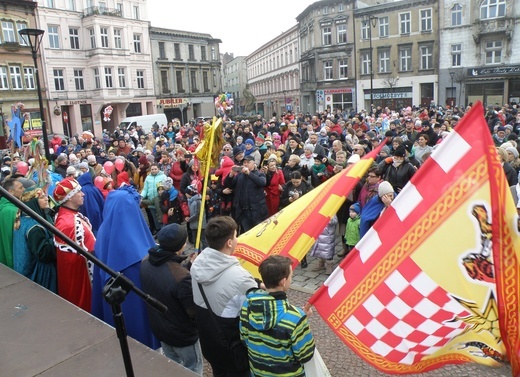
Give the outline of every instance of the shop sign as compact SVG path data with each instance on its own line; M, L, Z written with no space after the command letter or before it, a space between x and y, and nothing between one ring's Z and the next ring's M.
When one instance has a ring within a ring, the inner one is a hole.
M188 102L186 98L163 98L165 99L160 99L157 101L157 105L159 105L165 108L179 107L179 106L187 104Z
M496 67L476 68L472 68L467 70L468 77L490 76L505 75L520 75L520 65L516 66L504 66Z
M323 90L324 92L324 94L333 94L348 93L352 93L353 89L351 88L339 88L335 89L327 89Z

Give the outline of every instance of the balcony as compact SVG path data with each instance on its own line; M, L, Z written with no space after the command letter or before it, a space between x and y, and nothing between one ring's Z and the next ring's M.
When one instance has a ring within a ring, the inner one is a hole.
M102 7L93 6L85 9L82 17L85 18L90 16L101 15L117 17L122 17L121 11L117 9Z
M510 18L506 18L502 17L504 18L484 19L476 20L474 24L474 32L473 36L475 43L480 43L480 38L490 34L503 34L509 41L512 37L514 26L514 19Z

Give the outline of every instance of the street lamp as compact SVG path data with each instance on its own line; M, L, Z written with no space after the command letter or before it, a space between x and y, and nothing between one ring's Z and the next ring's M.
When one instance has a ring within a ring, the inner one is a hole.
M370 54L370 112L372 111L373 101L373 57L372 34L372 27L376 27L377 17L376 17L369 15L365 15L363 19L363 21L368 27L369 44Z
M452 109L454 106L455 92L454 87L453 85L455 72L450 72L451 82L451 99L452 97L451 104Z
M25 43L30 47L35 68L35 77L37 88L40 112L41 119L42 125L42 131L45 154L45 159L46 157L48 164L51 161L49 148L47 131L44 113L43 102L37 62L37 54L40 48L43 35L45 31L40 29L32 29L27 28L19 30L20 36L24 39Z

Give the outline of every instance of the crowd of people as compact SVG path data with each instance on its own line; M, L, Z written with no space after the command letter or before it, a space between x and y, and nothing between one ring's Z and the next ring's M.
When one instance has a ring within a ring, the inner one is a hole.
M153 348L161 346L166 356L202 375L202 355L211 365L215 376L263 376L287 373L296 376L304 376L304 364L312 359L314 343L306 318L310 308L303 310L290 305L285 294L292 277L290 261L276 257L266 259L260 267L263 283L256 281L233 257L237 235L246 232L350 166L383 144L375 161L309 251L318 261L315 271L332 272L337 235L341 237L343 249L336 255L342 259L351 251L436 148L453 130L469 109L432 107L395 110L376 107L370 112L325 111L316 115L287 113L267 119L259 116L239 121L224 119L223 136L225 142L220 153L219 166L203 177L195 152L203 137L203 122L182 124L176 119L167 125L157 125L146 135L139 126L125 130L104 131L99 139L88 133L65 139L54 133L49 143L54 152L49 168L30 150L13 150L2 156L0 181L5 189L66 235L87 252L94 253L106 264L132 277L136 284L165 303L169 310L165 315L152 311L137 299L126 304L133 317L127 329L130 335ZM51 233L5 198L0 197L0 262L110 323L110 309L102 298L102 289L110 276L91 265L75 249ZM515 103L498 108L490 108L485 116L515 202L520 206L519 155L520 114ZM200 232L200 253L186 255L187 246L195 243ZM206 197L201 197L206 179L208 188ZM300 267L307 268L305 257Z

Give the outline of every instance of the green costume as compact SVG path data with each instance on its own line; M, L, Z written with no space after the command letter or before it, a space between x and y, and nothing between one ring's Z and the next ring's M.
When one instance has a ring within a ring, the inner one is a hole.
M8 201L6 198L2 197L0 200L0 262L10 268L13 268L13 229L16 216L18 209L15 205Z

